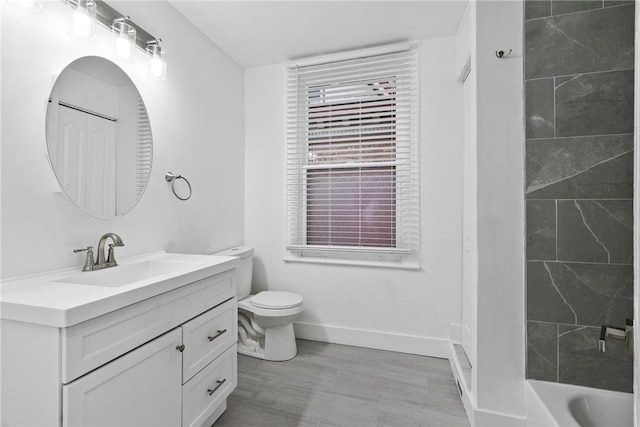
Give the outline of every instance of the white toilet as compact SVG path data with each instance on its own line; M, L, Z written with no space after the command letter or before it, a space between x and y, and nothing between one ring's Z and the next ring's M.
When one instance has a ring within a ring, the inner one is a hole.
M250 295L252 278L253 258L254 249L246 246L238 246L213 255L232 256L239 258L237 290L238 304L238 352L245 355L272 361L283 361L288 360L296 356L297 350L292 322L296 319L303 310L303 301L301 296L292 292L270 291L264 291L254 295Z

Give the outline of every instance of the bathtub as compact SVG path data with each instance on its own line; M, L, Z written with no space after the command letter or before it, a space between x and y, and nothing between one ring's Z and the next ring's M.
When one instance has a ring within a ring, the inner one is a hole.
M613 426L620 427L633 426L633 394L629 393L616 392L578 386L547 382L532 380L528 380L526 385L527 419L526 425L531 427L548 426L571 426L588 427Z

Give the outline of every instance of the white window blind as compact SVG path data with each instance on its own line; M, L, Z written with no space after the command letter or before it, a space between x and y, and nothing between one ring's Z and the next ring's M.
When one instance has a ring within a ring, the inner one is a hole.
M145 190L147 184L152 163L153 149L151 128L149 119L146 108L142 99L138 97L137 106L137 154L136 161L136 197L139 198Z
M300 257L330 257L398 262L417 262L419 249L418 126L418 63L417 50L407 45L404 49L383 54L361 55L357 58L306 65L293 65L288 68L287 95L288 110L287 133L287 185L288 249L292 255Z

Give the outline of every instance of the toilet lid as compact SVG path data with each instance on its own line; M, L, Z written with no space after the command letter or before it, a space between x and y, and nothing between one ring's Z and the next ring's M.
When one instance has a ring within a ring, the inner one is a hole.
M295 293L278 291L263 291L252 297L250 302L254 307L269 309L284 309L296 307L301 305L303 301L301 296Z

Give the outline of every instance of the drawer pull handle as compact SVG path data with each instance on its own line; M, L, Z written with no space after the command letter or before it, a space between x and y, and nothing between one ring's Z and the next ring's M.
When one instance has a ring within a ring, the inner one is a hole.
M185 348L185 345L183 344L179 345L175 348L181 352L183 352Z
M217 385L212 389L207 389L208 395L213 395L226 381L226 379L222 379L224 380L218 380L216 381Z
M209 336L207 337L209 341L212 341L219 337L227 331L227 329L223 329L225 330L219 330L216 332L218 333L213 336Z

